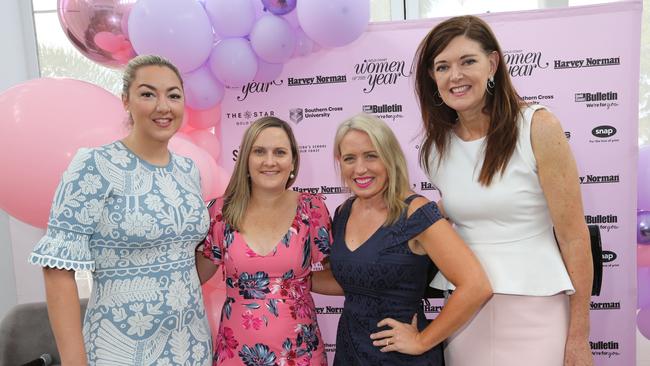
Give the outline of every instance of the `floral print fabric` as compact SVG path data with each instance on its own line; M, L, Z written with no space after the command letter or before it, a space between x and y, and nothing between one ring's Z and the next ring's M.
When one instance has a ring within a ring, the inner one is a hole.
M240 234L223 221L220 202L215 203L211 229L206 242L204 254L225 271L226 295L221 318L219 333L216 337L215 365L278 366L327 365L322 339L316 320L315 307L310 291L310 276L312 265L320 263L329 253L331 241L331 223L328 211L320 196L303 193L299 197L296 215L290 228L271 253L262 256L250 249Z
M119 141L99 148L79 150L63 175L54 197L46 234L35 247L29 259L32 264L71 270L93 270L94 283L83 324L85 347L90 365L211 365L212 354L210 334L195 266L194 249L208 232L209 216L201 197L199 172L191 160L172 154L168 165L163 167L154 166L138 158Z

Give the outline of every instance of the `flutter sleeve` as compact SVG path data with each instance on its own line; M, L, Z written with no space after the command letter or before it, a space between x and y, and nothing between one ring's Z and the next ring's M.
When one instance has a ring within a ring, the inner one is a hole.
M94 157L96 151L92 149L80 149L75 155L67 169L63 174L53 199L46 233L36 245L29 257L28 261L33 264L48 267L70 270L95 270L95 262L89 246L89 242L101 218L104 207L109 194L110 184L97 169Z
M330 253L331 245L333 240L332 233L332 223L329 212L321 195L311 195L307 198L308 202L307 208L310 222L309 229L309 234L311 258L311 262L312 266L320 264Z

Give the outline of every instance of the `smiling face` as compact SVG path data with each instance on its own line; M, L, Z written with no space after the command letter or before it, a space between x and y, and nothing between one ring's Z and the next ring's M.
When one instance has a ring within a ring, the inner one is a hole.
M340 155L339 162L343 179L345 183L357 197L367 199L382 194L387 184L388 177L386 168L379 154L367 133L358 130L350 129L341 140L339 147L340 151Z
M253 143L250 154L248 158L248 170L250 177L252 189L260 188L270 190L274 190L285 189L290 174L294 169L294 158L292 154L291 144L286 132L282 128L276 127L268 127L261 131Z
M166 144L181 126L184 110L184 96L181 82L176 74L168 67L154 65L156 66L144 66L137 69L135 76L129 88L127 96L123 96L123 102L125 109L129 112L133 122L133 133L142 138Z
M429 73L436 83L440 96L445 104L460 113L469 112L479 112L484 106L488 78L494 75L498 62L498 56L496 52L486 53L479 43L464 36L457 36L435 57Z

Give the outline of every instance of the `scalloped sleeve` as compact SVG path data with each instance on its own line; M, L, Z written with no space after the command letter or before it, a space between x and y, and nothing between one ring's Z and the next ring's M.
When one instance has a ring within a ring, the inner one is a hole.
M309 231L311 250L311 262L312 266L321 262L327 257L329 256L332 242L332 223L329 212L325 204L321 195L312 195L309 197L308 212L310 223Z
M89 247L89 242L101 217L108 194L110 184L99 172L96 166L93 149L82 148L78 150L67 169L63 174L55 193L51 209L46 233L35 246L28 259L30 263L40 266L71 270L95 270L95 262Z

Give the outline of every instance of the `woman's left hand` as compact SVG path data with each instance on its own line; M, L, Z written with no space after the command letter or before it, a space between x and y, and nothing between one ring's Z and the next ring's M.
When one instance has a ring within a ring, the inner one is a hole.
M421 342L420 334L417 328L417 315L414 315L410 324L400 322L390 318L385 318L376 325L379 327L387 326L393 329L386 330L371 334L370 337L373 341L373 346L381 347L380 352L390 352L395 351L406 354L415 355L419 355L428 350Z
M569 337L566 342L565 349L564 366L593 366L593 359L589 343L587 339L575 337Z

